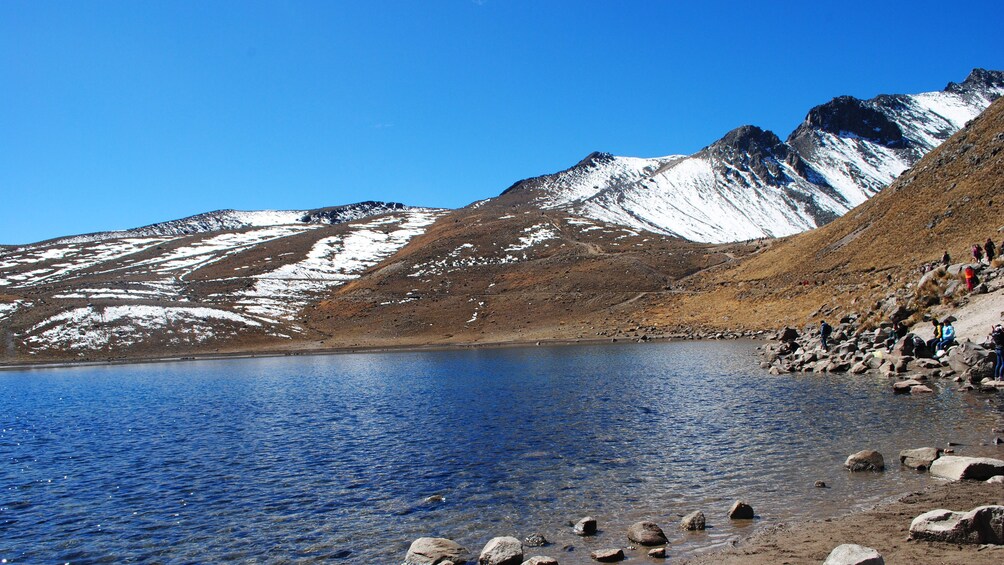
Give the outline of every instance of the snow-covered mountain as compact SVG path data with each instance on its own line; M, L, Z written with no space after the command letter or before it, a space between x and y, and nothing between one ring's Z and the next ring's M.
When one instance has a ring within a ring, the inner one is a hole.
M309 210L268 210L246 211L228 209L209 212L178 219L125 230L102 232L59 238L57 242L70 243L134 237L165 236L174 236L283 225L314 224L338 224L392 212L407 210L411 207L398 203L367 201L348 205Z
M909 95L882 95L866 101L844 95L810 110L804 122L783 141L773 133L750 125L737 128L696 154L645 159L594 153L566 171L517 183L504 194L529 196L535 205L549 209L563 209L594 219L702 242L717 243L794 234L827 223L871 197L1004 94L1004 72L975 69L962 84L950 83L943 91Z

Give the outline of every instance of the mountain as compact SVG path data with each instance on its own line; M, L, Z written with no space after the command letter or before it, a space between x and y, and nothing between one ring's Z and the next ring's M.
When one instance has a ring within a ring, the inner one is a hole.
M254 211L220 210L126 230L103 232L60 238L54 241L68 243L132 237L197 234L209 232L281 225L312 224L336 224L409 208L403 204L368 201L354 204L310 210L268 210Z
M804 121L783 142L776 134L753 126L740 127L693 155L644 159L593 153L567 171L523 181L509 188L505 194L522 193L522 198L542 208L566 210L593 219L702 242L724 242L791 235L828 223L871 197L1004 94L1004 72L975 69L963 83L950 83L943 91L909 95L884 95L865 101L844 95L810 110Z

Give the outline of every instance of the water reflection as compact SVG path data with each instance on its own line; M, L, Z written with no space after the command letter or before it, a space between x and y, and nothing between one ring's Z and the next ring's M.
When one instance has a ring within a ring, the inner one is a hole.
M588 551L597 546L624 545L623 533L629 522L654 519L670 533L675 556L723 543L755 526L728 523L723 514L735 499L749 500L762 518L754 525L828 515L876 503L884 497L923 486L928 476L895 469L883 474L848 475L840 467L846 455L863 448L878 448L893 464L900 449L956 441L976 445L989 434L994 416L982 396L956 394L948 387L931 396L893 397L885 378L817 375L770 377L758 369L752 343L671 343L661 344L402 353L238 360L0 374L0 557L16 561L305 562L343 558L360 563L399 563L412 538L427 535L451 537L476 550L495 535L541 532L554 544L539 551L569 563L589 563ZM680 515L701 508L714 528L700 535L674 532ZM567 522L587 514L598 516L604 534L594 539L573 537ZM825 480L832 488L814 489L814 480Z

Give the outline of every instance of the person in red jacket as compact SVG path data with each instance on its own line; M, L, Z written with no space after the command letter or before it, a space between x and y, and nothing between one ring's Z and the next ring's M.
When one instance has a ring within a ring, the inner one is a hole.
M976 283L976 277L975 272L972 266L967 265L964 270L964 274L966 286L967 290L971 292L974 290Z

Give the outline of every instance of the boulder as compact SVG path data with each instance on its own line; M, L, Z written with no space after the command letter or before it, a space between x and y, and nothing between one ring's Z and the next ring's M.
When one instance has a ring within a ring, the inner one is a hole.
M796 341L799 337L798 331L790 327L786 327L781 330L779 335L778 340L782 342L792 342Z
M684 530L705 530L706 526L706 522L705 515L700 511L695 511L683 517L681 521L681 528Z
M913 387L920 386L924 384L919 381L915 379L907 379L907 380L895 382L892 386L894 394L908 394L912 392Z
M959 544L1004 544L1004 506L981 506L969 512L955 512L943 509L933 510L922 514L913 520L910 526L911 538L916 539Z
M590 557L595 560L601 562L617 562L622 560L626 557L621 549L601 549L590 552Z
M953 370L959 373L967 373L970 377L970 382L975 384L985 378L993 377L993 364L988 351L984 348L966 339L957 346L950 349L946 356L948 363Z
M597 523L596 519L590 516L588 516L579 520L573 527L573 531L576 535L583 536L588 536L595 535L597 531Z
M853 544L844 544L835 548L828 556L824 562L824 565L884 565L884 560L880 554L875 549Z
M663 545L669 542L663 531L657 524L649 521L641 521L633 524L628 528L627 535L628 539L638 544L648 546Z
M526 560L520 565L558 565L558 561L553 558L545 556L534 556Z
M742 501L736 501L729 510L728 515L729 519L753 519L755 515L752 506Z
M872 450L863 450L849 456L846 460L844 466L849 470L853 472L864 471L884 471L884 459L880 452Z
M1004 475L996 475L987 480L984 482L991 484L1004 484Z
M478 565L520 565L523 561L523 551L521 542L516 538L508 536L492 538L484 547L478 560Z
M655 548L648 551L648 556L651 558L662 559L666 558L667 554L665 547L658 547L660 548Z
M441 538L422 537L413 541L407 553L405 561L407 565L437 565L449 561L455 564L465 564L469 559L469 551L452 540Z
M870 367L863 361L855 363L851 368L850 371L853 374L860 374L864 373L868 371Z
M938 459L944 452L940 449L931 447L901 450L899 454L901 463L904 466L920 470L925 470L929 468L934 460Z
M910 392L912 394L932 393L935 391L929 387L925 385L916 385L911 387Z
M977 480L984 481L996 475L1004 475L1004 461L997 459L955 456L943 456L933 461L929 469L932 475L955 481L960 480Z

